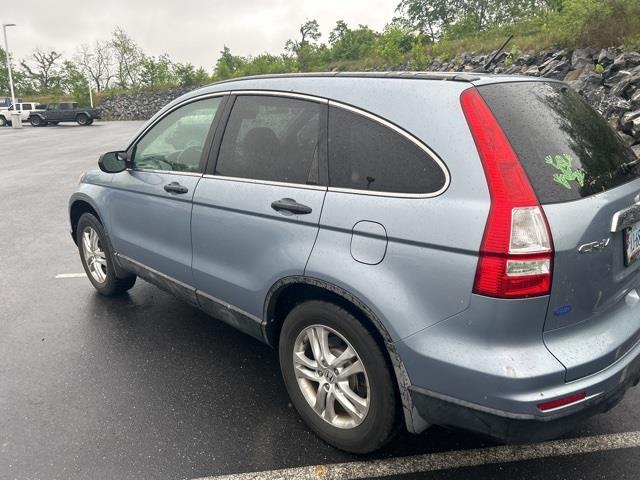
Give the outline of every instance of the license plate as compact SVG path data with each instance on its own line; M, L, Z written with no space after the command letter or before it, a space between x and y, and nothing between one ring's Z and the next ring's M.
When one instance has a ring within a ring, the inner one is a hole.
M640 222L624 230L624 236L625 264L626 266L630 265L636 261L640 255Z

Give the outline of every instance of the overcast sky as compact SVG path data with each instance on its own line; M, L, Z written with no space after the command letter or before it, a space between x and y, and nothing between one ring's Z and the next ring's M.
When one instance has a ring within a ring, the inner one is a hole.
M71 57L79 44L108 39L113 28L118 25L128 32L147 54L158 55L167 52L174 61L192 63L211 71L225 43L234 54L244 55L264 53L281 53L288 38L295 37L300 24L307 19L318 19L325 42L336 21L343 18L350 26L365 24L379 31L394 15L394 10L399 0L135 0L7 0L0 3L0 23L15 23L19 26L8 29L9 47L14 57L26 58L35 47L58 50Z

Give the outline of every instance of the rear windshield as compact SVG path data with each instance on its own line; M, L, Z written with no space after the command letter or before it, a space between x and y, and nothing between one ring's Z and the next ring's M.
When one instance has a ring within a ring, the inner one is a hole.
M521 162L541 203L551 203L575 200L608 190L639 177L638 159L603 118L596 112L576 93L564 84L537 82L515 82L480 86L478 90L495 115Z

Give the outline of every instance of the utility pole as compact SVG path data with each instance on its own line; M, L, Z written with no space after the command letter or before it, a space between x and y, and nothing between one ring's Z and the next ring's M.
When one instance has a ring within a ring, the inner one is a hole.
M13 127L18 128L21 128L20 114L17 110L17 104L14 89L10 57L9 49L8 48L7 35L6 31L7 27L16 26L15 24L2 24L3 31L6 60L9 78L11 96L12 98L13 112L14 120L11 121L13 125L17 119L17 124Z

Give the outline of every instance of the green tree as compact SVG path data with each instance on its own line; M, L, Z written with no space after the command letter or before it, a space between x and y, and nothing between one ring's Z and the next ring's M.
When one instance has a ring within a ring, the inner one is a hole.
M89 105L90 101L89 94L89 82L86 76L82 71L82 67L69 60L64 60L61 71L61 86L63 91L73 96L76 101L82 105Z
M239 72L246 60L242 57L233 55L228 47L225 45L220 53L221 57L217 60L214 71L214 77L218 80L222 80L236 76L239 76Z
M112 34L110 44L116 64L116 83L122 88L130 87L135 88L140 84L140 76L143 66L144 54L137 44L122 28L116 27Z
M377 40L375 47L375 52L387 62L392 67L397 67L402 61L405 55L413 48L415 37L411 32L402 26L396 23L392 23L385 26L383 33Z
M189 63L184 64L178 63L173 63L173 75L178 85L185 86L191 86L204 85L210 81L210 77L202 67L196 69L193 64Z
M211 78L204 68L200 67L195 71L194 78L194 85L204 85L208 83L212 80Z
M304 72L311 70L319 56L320 52L320 47L315 43L320 39L321 35L318 22L315 20L308 20L300 26L299 30L300 36L299 40L293 39L286 40L285 49L296 56L299 70Z
M350 29L346 23L342 20L338 20L334 28L329 34L330 53L331 59L338 60L356 60L361 59L369 55L373 50L377 36L376 33L364 25L359 25L357 29Z
M157 57L143 55L140 64L139 80L141 85L148 88L153 88L175 84L176 79L173 73L173 66L169 56L165 53L156 58Z
M411 29L429 37L434 42L438 39L443 31L449 24L453 22L456 16L456 2L452 2L448 0L402 0L395 10L401 14L400 20Z
M0 96L9 96L10 89L9 82L7 64L7 56L3 48L0 47Z

